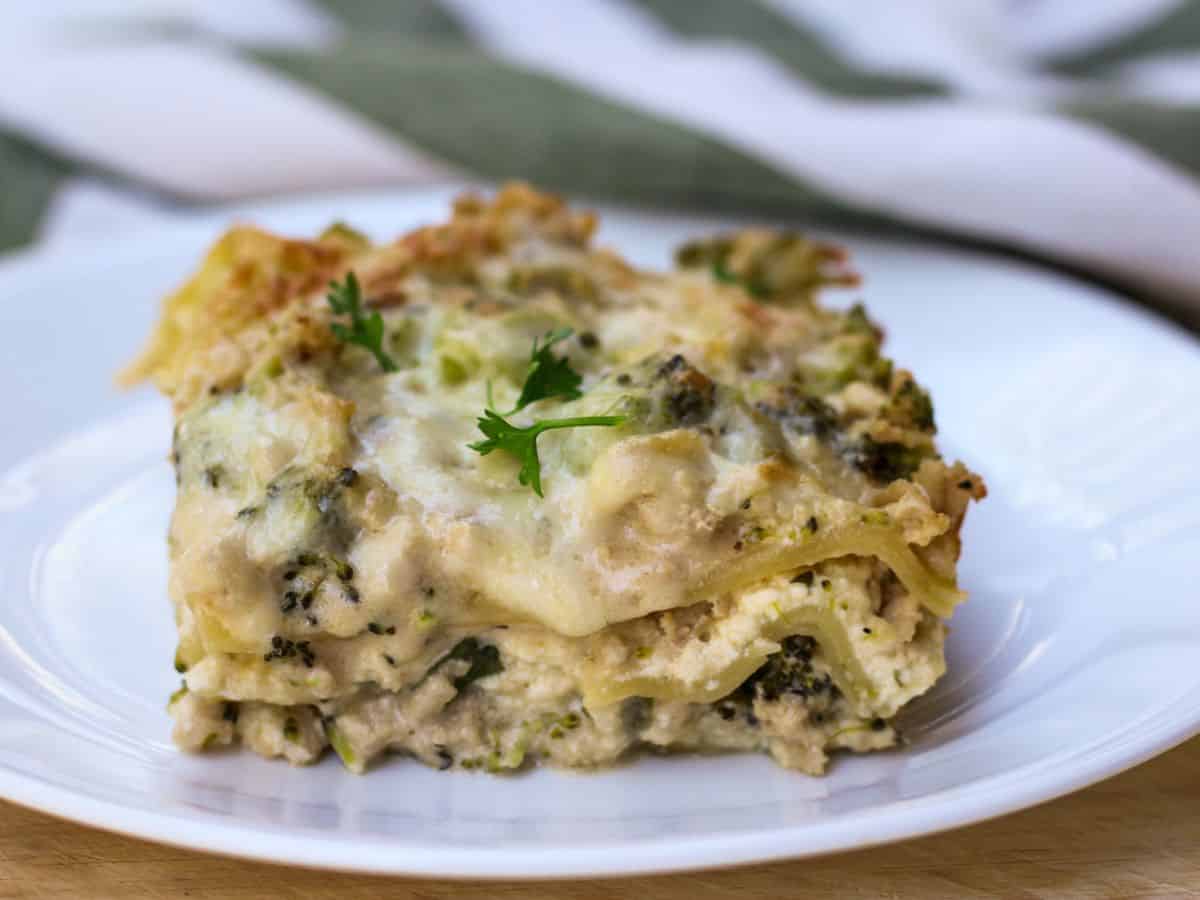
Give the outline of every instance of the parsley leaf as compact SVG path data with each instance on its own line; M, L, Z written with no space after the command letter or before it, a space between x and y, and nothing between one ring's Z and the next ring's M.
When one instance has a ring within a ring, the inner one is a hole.
M562 328L547 333L544 338L545 343L539 345L538 338L534 341L526 377L516 405L509 414L514 413L539 400L550 398L559 398L567 402L583 395L579 389L583 377L571 368L569 360L565 357L555 357L550 351L554 345L570 337L574 332L569 328Z
M543 497L540 462L536 444L538 436L545 431L565 428L618 425L625 420L625 416L599 416L536 420L528 426L517 426L508 421L507 417L540 400L553 398L568 401L581 397L582 376L572 368L567 357L556 357L550 352L552 347L574 334L570 328L562 328L546 333L542 339L535 338L524 382L516 404L511 410L501 413L494 410L490 381L487 387L487 405L476 423L486 439L468 444L469 448L485 456L496 450L504 450L522 463L518 478L520 484L530 486L539 497Z
M395 372L399 368L383 349L384 326L381 315L377 311L368 316L363 313L360 288L355 272L347 272L345 283L331 282L327 299L335 315L349 315L350 325L338 322L331 322L330 327L334 335L343 342L362 346L374 355L384 372Z
M517 458L522 464L518 476L519 484L530 486L539 497L544 496L541 485L541 472L536 443L538 436L545 431L574 427L613 426L623 423L625 416L597 416L539 420L526 427L514 425L492 409L486 409L476 424L487 439L469 444L469 448L485 456L498 449L503 450Z

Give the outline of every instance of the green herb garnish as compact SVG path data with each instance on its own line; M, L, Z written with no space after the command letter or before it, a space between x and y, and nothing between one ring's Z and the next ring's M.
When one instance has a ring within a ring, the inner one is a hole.
M383 349L384 327L382 317L378 311L365 315L362 306L360 286L354 272L347 272L344 284L336 281L330 283L327 299L335 314L350 316L350 325L331 321L330 328L334 335L343 342L361 346L373 354L384 372L395 372L399 368Z
M566 401L581 398L582 375L572 369L567 357L555 357L550 351L553 346L571 336L572 329L562 328L547 333L541 342L535 338L528 368L516 405L504 414L493 409L490 383L488 387L488 405L476 423L486 439L468 444L469 448L485 456L497 449L506 451L522 463L518 478L520 484L530 486L539 497L543 496L540 465L536 443L538 436L545 431L565 428L619 425L625 416L595 416L537 420L527 426L516 426L505 418L540 400L554 398Z
M567 428L598 426L615 426L624 421L625 416L597 416L539 420L528 426L523 427L514 425L493 410L487 408L476 423L487 439L467 445L473 450L485 456L497 449L506 451L522 463L518 478L520 484L530 486L539 497L543 496L540 477L540 463L536 443L537 437L545 431Z
M554 345L570 337L574 333L569 327L546 333L542 344L535 338L524 383L515 408L509 414L516 412L533 403L543 399L556 398L566 401L577 399L583 394L579 389L583 377L571 368L569 360L565 357L555 357L550 351Z

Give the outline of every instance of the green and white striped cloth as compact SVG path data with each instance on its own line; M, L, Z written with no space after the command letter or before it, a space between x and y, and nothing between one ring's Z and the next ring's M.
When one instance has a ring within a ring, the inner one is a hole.
M1200 268L1193 249L1200 232L1200 13L1199 0L162 0L9 0L0 6L0 250L66 235L106 234L153 223L200 204L314 189L518 177L588 198L657 206L701 208L932 232L1011 249L1092 273L1200 322Z

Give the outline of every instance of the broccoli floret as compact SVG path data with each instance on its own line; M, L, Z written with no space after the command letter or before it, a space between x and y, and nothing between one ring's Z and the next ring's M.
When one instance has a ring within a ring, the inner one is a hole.
M822 396L837 392L852 382L867 382L885 390L890 385L892 378L892 364L890 360L880 355L878 340L872 334L843 334L833 339L830 346L837 359L837 365L825 367L806 366L802 368L800 374L805 390L809 393Z
M469 663L468 670L455 678L453 682L456 691L461 692L479 679L502 672L504 668L497 647L491 644L486 644L473 637L468 637L460 641L431 667L426 676L431 675L447 663L454 661L463 661Z
M750 700L757 698L768 701L774 701L786 694L792 694L804 698L823 696L833 699L841 694L828 673L819 675L815 672L812 660L817 647L816 640L807 636L793 636L785 639L780 650L768 657L765 663L734 692L743 699Z
M909 425L923 432L936 433L933 405L929 393L923 389L911 378L907 378L896 391L891 400L886 411L887 418L900 425Z
M925 451L896 442L878 442L869 436L864 436L844 449L843 456L848 463L875 480L885 482L908 478L913 474L927 455Z
M808 239L798 233L749 228L739 233L690 242L681 246L676 253L676 263L681 268L699 268L707 266L716 280L740 285L754 298L771 301L807 300L815 290L827 285L850 285L858 283L857 276L842 267L846 255L840 248Z
M687 361L682 355L676 354L660 366L654 380L662 385L663 408L670 422L677 425L688 426L699 424L707 420L711 414L715 405L716 386L711 380Z
M774 402L763 401L756 404L756 409L767 417L776 420L801 435L812 435L823 441L828 441L839 432L839 418L837 412L827 403L818 397L803 394L793 388L785 388Z

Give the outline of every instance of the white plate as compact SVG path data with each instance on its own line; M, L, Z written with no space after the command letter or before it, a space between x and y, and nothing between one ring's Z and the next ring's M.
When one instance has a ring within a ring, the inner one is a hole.
M1007 812L1083 787L1157 754L1200 730L1200 626L1194 561L1200 557L1200 406L1200 351L1190 338L1093 288L1013 262L922 245L851 239L872 311L890 330L890 351L934 389L943 449L984 473L992 496L970 512L961 579L973 596L954 618L947 677L908 716L909 745L896 753L838 758L824 780L784 771L757 756L649 758L592 776L545 771L504 778L461 772L440 773L398 759L356 778L331 757L315 768L295 769L243 753L188 758L170 747L164 701L174 686L173 627L165 594L165 526L172 502L169 410L149 389L122 396L110 387L111 374L143 341L161 295L190 271L227 216L221 215L111 243L44 251L0 264L0 305L6 426L0 451L0 794L30 807L149 839L268 860L368 871L482 877L620 874L700 867L816 854L933 832ZM383 236L445 215L449 190L317 198L242 213L285 232L310 233L337 216ZM643 263L662 265L675 242L723 223L681 217L612 213L601 236Z

